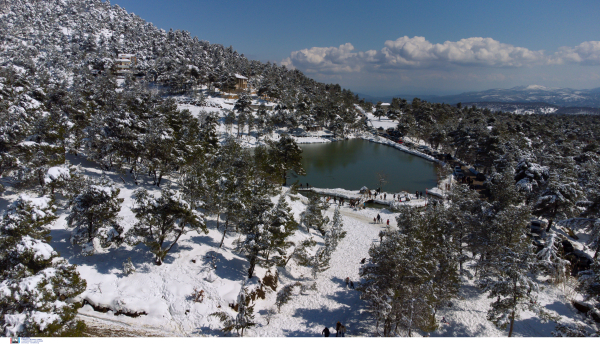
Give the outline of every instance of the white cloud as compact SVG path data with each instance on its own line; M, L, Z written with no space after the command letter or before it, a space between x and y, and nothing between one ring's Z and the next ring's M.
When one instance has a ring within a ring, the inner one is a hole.
M560 64L565 62L588 65L600 65L600 41L586 41L574 47L561 47L558 52L553 55L552 63Z
M368 56L370 52L361 52L357 53L353 52L354 48L350 42L336 47L315 47L292 52L290 56L282 61L282 64L290 68L300 68L310 72L330 73L351 72L356 72L360 71L363 61L368 60Z
M472 37L455 42L447 41L442 44L432 44L423 37L416 37L410 38L405 36L393 41L387 40L381 52L385 57L384 64L390 67L399 67L429 65L433 63L499 67L518 67L545 62L543 51L534 51L502 43L490 38Z
M417 36L412 38L405 36L393 41L389 40L384 43L384 47L380 51L372 50L361 52L355 52L352 44L347 43L338 47L315 47L294 52L281 63L291 68L299 68L309 72L331 73L350 72L356 72L366 68L376 70L396 69L425 68L433 66L443 66L458 65L496 67L519 67L527 65L547 63L548 59L544 55L543 51L535 51L502 43L490 38L473 37L454 42L447 41L442 44L433 44L422 37Z
M474 37L462 39L455 42L449 41L439 44L434 44L419 36L411 37L404 36L394 40L385 41L384 46L380 50L356 51L350 42L336 47L315 47L292 52L282 63L290 68L298 68L309 73L330 74L357 72L364 70L375 71L384 71L392 69L422 69L438 67L445 68L456 66L489 67L501 68L520 67L537 65L562 64L600 65L600 41L590 41L584 42L574 47L560 47L556 53L547 56L543 51L535 51L500 42L490 38Z

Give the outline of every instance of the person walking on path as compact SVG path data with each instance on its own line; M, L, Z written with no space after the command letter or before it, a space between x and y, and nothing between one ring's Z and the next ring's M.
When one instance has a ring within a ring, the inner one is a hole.
M342 326L340 322L338 321L336 325L336 337L341 336L341 331L340 333L341 327Z
M323 336L325 337L329 337L330 333L329 329L327 328L329 327L325 327L322 331Z
M378 213L377 215L377 223L380 223L381 219L380 215Z

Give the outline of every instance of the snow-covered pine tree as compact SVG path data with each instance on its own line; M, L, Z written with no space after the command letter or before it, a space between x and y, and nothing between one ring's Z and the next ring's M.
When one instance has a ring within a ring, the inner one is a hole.
M123 264L123 272L125 275L129 275L135 272L136 270L134 265L131 260L131 257L128 257L127 262L126 260Z
M574 170L563 169L562 170L551 173L546 185L539 197L533 205L533 214L540 216L544 216L550 219L548 226L546 231L550 231L552 224L555 219L562 219L574 217L576 209L576 202L581 198L582 193L576 179L573 175Z
M553 337L589 337L593 335L587 330L583 324L579 323L557 323L554 331L551 332ZM597 332L595 336L599 335Z
M216 312L209 315L218 318L222 323L225 326L220 330L227 333L235 330L242 338L245 330L255 326L254 317L254 306L250 297L249 297L247 288L244 283L241 288L237 298L236 309L237 313L234 317L225 311Z
M118 197L120 189L114 186L104 175L100 180L90 178L86 179L84 188L70 200L70 213L66 218L68 226L73 226L74 230L71 236L71 243L80 245L86 253L92 254L101 247L107 247L114 243L118 245L122 242L123 238L121 236L123 229L118 223L119 219L118 214L120 210L123 199Z
M540 261L540 267L553 278L554 282L557 283L563 281L567 278L570 271L570 262L562 257L564 256L562 240L566 240L555 233L549 233L546 237L544 247L537 253L537 257Z
M243 287L238 295L237 303L238 307L238 313L236 316L236 328L242 337L244 336L244 331L256 325L254 321L254 305L251 305L251 300L248 294L247 288Z
M367 301L369 309L377 322L377 327L382 324L384 337L397 335L399 330L406 331L407 335L411 337L414 330L431 331L435 326L434 309L431 298L433 292L431 288L433 276L431 272L435 270L435 262L428 258L421 242L410 236L397 231L390 231L379 245L373 244L369 251L370 258L368 263L362 266L360 273L362 280L359 289L362 293L361 298Z
M264 259L260 264L264 267L269 268L273 265L282 266L287 249L293 245L288 241L289 237L297 230L298 225L294 219L292 211L286 199L286 194L282 194L277 203L267 215L267 219L264 229L264 234L267 245L266 249L260 253Z
M415 240L420 242L422 246L422 254L420 258L422 262L431 262L435 268L428 271L431 277L430 286L429 304L435 311L447 305L450 300L457 296L460 284L459 273L459 259L460 249L457 245L460 240L460 232L455 229L453 214L444 207L431 204L424 212L414 207L402 207L397 219L398 227L401 232L409 236L410 240Z
M305 211L301 213L301 223L309 230L310 227L313 227L323 234L325 225L329 222L329 218L323 215L324 212L329 206L326 201L322 199L318 194L314 194L309 198L309 202Z
M243 134L245 124L248 123L249 116L251 115L252 110L250 106L252 102L252 100L248 93L242 91L239 95L234 106L234 110L238 115L238 136L241 128Z
M525 244L506 247L492 260L488 261L480 276L479 285L484 292L489 292L488 298L496 299L488 311L487 318L500 329L509 328L508 336L512 337L514 321L519 319L520 312L527 310L536 313L543 322L555 318L545 311L538 301L537 296L539 290L533 274L538 263L529 245Z
M135 208L132 209L138 221L128 233L128 239L132 244L144 243L155 255L155 261L157 265L161 265L166 256L175 245L180 237L192 230L196 230L199 234L202 232L206 234L208 233L203 217L190 207L188 203L178 198L173 191L166 189L162 189L159 197L152 196L146 189L138 189L133 195L135 202Z
M339 242L346 236L346 231L343 230L343 222L340 211L340 207L338 206L334 209L334 213L331 228L327 235L330 237L331 243L332 251L335 251Z
M6 337L31 336L81 336L85 326L83 322L75 320L77 309L80 305L67 301L85 291L86 281L81 279L74 266L59 256L48 243L50 239L48 225L56 219L52 198L46 196L34 198L22 194L7 210L0 223L0 274L2 278L0 285L0 325Z
M221 146L220 153L215 162L216 164L215 172L218 184L215 186L217 193L211 197L220 197L217 203L220 207L222 212L225 216L225 226L220 246L221 247L231 224L238 225L253 196L254 197L264 196L266 191L255 184L251 184L251 177L255 172L252 165L247 156L239 154L241 147L235 140L229 139Z
M291 170L298 175L305 175L306 173L301 163L302 159L302 150L296 143L294 139L286 135L284 135L277 141L269 143L270 154L272 163L277 173L282 179L283 185L286 185L287 177L287 172Z
M254 274L254 270L256 266L261 258L261 253L268 249L268 244L265 226L268 220L268 216L273 206L270 200L262 195L257 195L257 197L253 197L250 207L244 211L244 213L239 224L239 229L245 236L244 240L238 243L238 250L246 255L250 265L248 271L248 278L252 278Z

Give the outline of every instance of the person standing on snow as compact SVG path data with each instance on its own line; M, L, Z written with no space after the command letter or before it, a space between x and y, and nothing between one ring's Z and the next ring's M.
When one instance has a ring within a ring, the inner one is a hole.
M340 329L341 331L341 326L342 326L340 322L338 321L336 325L336 337L341 336Z
M325 327L322 332L323 336L325 337L329 337L330 333L329 329L327 328L329 327Z
M343 325L340 326L341 337L345 337L346 327Z
M346 281L346 286L347 288L350 282L349 277L347 277L345 281Z
M387 226L389 226L389 219L387 219Z

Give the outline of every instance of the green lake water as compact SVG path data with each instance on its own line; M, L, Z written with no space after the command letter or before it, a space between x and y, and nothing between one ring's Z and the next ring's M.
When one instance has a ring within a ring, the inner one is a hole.
M394 148L360 139L349 140L318 144L299 144L303 151L303 165L308 175L304 176L291 175L288 179L288 184L293 183L297 180L301 183L320 188L340 188L350 190L358 190L363 186L373 189L378 188L377 172L382 172L388 175L388 183L382 186L382 192L395 193L402 191L413 193L418 190L424 193L426 188L432 188L437 185L435 167L434 163L413 155L402 152Z

